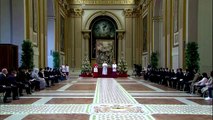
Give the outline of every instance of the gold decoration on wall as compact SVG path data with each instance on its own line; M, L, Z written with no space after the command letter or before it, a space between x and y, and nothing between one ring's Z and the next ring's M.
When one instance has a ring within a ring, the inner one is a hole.
M120 40L122 40L124 37L124 33L122 32L118 32L118 34L117 38Z
M124 13L125 17L132 17L133 15L133 9L124 9Z
M59 5L62 5L60 6L64 8L67 9L69 4L68 4L67 0L59 0L58 3L59 1Z
M33 22L32 21L33 25L33 32L37 33L38 31L38 0L32 0L32 13L33 17L32 20Z
M74 8L74 12L76 17L78 17L82 16L83 12L83 9L79 8Z
M146 15L143 19L143 53L149 52L148 51L148 41L149 43L148 38L148 15Z
M72 4L134 4L137 2L134 2L138 0L69 0L69 3Z
M68 14L69 9L70 11L70 7L67 1L68 0L58 0L58 3L60 7L67 16Z
M88 32L84 32L83 34L83 38L86 40L88 40L90 37L90 33Z
M140 16L142 12L140 11L142 11L139 6L138 8L134 9L133 13L133 17L137 17L136 18Z

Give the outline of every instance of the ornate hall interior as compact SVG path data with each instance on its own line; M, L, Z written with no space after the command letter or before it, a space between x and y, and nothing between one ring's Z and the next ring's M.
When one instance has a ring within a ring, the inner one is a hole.
M194 43L198 46L199 62L199 68L198 72L201 74L205 72L212 80L211 72L213 68L212 10L212 0L0 0L0 73L3 68L7 68L9 72L13 68L18 69L22 63L23 49L22 45L24 41L31 41L33 52L33 62L34 68L54 68L54 54L56 51L59 55L59 65L65 65L69 66L69 75L55 83L54 86L49 86L43 89L34 91L28 95L23 89L23 95L19 95L19 100L12 100L10 95L11 103L3 103L4 92L0 92L0 120L97 120L202 120L213 120L213 114L212 99L206 100L207 94L199 94L199 89L194 94L187 91L183 88L171 87L169 82L163 82L162 77L146 78L152 59L153 52L157 54L157 64L159 71L164 68L173 70L182 69L185 75L187 71L187 47L188 43ZM110 67L113 61L119 65L120 58L124 58L126 62L127 76L109 77L103 77L81 76L83 63L87 56L91 71L96 63L101 66L103 62L107 62ZM141 66L142 70L139 76L135 75L137 65Z

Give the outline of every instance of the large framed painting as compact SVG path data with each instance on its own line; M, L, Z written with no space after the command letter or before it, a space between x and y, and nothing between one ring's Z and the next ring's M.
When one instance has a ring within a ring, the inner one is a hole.
M37 33L38 31L38 0L32 0L32 16L33 14L32 18L33 28L33 32Z
M179 35L177 31L175 34L174 32L174 36L173 45L175 47L179 45Z
M148 51L147 46L147 14L143 19L143 52L147 52Z
M179 10L179 0L174 0L174 6L173 10L174 20L173 27L174 25L174 33L173 46L175 47L179 45L179 33L178 35L179 31L178 33L179 29L179 16L178 18Z
M32 42L35 47L39 46L38 45L38 34L34 32L32 34Z
M31 6L32 4L32 20L31 18L33 32L32 33L32 41L33 45L37 47L38 45L38 0L34 0L30 1L32 2Z
M179 23L179 19L178 21L179 17L178 18L179 10L179 0L174 0L174 11L173 9L174 14L173 12L174 18L174 33L178 32L178 31L179 27L178 29Z
M96 61L100 66L105 60L110 66L112 63L112 62L114 54L114 40L96 40Z
M64 18L61 14L60 19L60 50L63 52L65 52L65 24L64 26L65 22Z

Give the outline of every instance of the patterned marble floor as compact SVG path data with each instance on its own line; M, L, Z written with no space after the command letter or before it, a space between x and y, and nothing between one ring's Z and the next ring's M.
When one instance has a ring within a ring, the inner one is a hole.
M25 95L19 100L12 101L12 103L6 104L0 103L0 119L11 120L22 120L20 119L29 120L59 120L57 119L64 120L168 120L172 119L177 120L186 120L190 119L197 120L212 120L212 101L206 101L201 97L173 89L136 78L119 78L115 79L111 78L81 78L73 77L69 80L63 81L52 87L39 92L36 92L31 95Z

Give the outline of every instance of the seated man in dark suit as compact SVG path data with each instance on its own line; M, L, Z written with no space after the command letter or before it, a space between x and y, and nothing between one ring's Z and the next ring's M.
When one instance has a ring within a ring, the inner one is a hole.
M195 73L191 70L187 69L186 68L186 73L185 73L183 81L180 82L180 89L183 89L184 92L186 90L189 94L190 90L189 85L192 83L189 81L193 80L194 76Z
M18 100L19 99L18 96L18 92L19 86L17 80L17 76L16 78L17 72L16 71L12 71L10 75L9 75L7 79L8 79L8 81L11 85L11 87L13 95L11 96L13 96L13 100Z
M31 94L31 85L28 78L27 77L27 69L25 68L19 68L19 73L18 71L17 79L19 90L19 95L22 96L23 96L23 89L26 89L27 94Z
M6 103L10 102L7 98L11 96L11 87L9 81L7 81L7 76L8 72L6 68L3 68L2 70L2 74L0 74L0 92L4 92L5 94L3 100L4 103Z
M179 70L176 74L177 78L176 85L176 89L180 89L181 80L182 82L184 78L184 72L183 74L182 68L179 68Z

